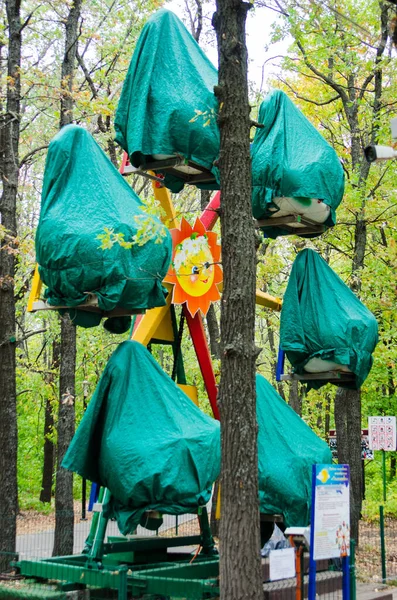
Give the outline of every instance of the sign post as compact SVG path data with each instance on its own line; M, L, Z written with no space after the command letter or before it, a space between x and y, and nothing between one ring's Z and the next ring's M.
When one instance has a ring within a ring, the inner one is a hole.
M376 416L374 417L368 417L369 440L371 450L382 450L382 468L383 490L383 502L386 502L387 498L386 475L386 457L385 452L396 450L396 416ZM384 531L384 508L382 504L379 508L380 512L380 526L381 548L382 582L386 583L387 574L386 571L386 553Z
M316 561L321 559L342 558L343 574L343 600L349 600L350 591L349 586L350 520L350 478L349 465L340 465L319 464L313 465L312 478L312 504L310 542L309 585L309 600L315 600L316 594Z
M382 450L382 466L383 488L383 501L386 502L386 462L385 451L392 451L396 450L396 416L377 416L373 417L368 417L369 442L371 450Z

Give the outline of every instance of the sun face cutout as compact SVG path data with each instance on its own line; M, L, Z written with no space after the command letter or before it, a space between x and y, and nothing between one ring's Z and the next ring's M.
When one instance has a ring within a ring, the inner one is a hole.
M173 258L171 266L164 281L174 284L172 303L177 304L186 304L190 313L193 317L199 309L206 316L211 303L218 300L220 295L216 285L222 281L222 271L219 265L221 247L217 243L217 234L206 230L198 218L192 228L187 221L182 218L180 229L174 229L170 232L173 239Z
M208 292L213 284L214 278L214 259L210 249L207 236L194 233L189 237L182 241L176 248L173 263L176 277L179 284L186 293L191 296L196 297L202 296Z

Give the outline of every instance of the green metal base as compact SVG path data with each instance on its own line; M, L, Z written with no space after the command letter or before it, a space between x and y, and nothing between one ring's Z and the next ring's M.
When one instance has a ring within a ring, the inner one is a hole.
M219 592L217 579L219 569L217 553L209 530L204 524L201 535L174 537L151 536L137 537L113 536L99 544L92 544L90 551L81 554L37 560L23 560L13 563L21 575L43 582L50 580L59 582L59 588L63 590L90 588L113 590L117 600L127 600L127 595L149 598L159 596L170 596L174 598L204 599L218 596ZM187 546L203 547L201 553L195 558L182 548ZM169 553L170 548L181 548L181 552Z
M175 598L203 599L219 596L219 584L218 580L219 568L218 557L198 557L191 564L191 558L177 562L163 563L147 565L107 565L102 568L93 568L87 567L87 558L84 554L66 557L37 561L20 561L15 565L23 576L40 580L51 580L60 582L60 587L65 589L61 582L67 582L67 589L77 589L82 587L107 589L118 591L117 597L121 599L127 598L127 593L138 598L142 596L148 597L159 595ZM122 587L123 593L119 595Z
M200 535L177 537L149 536L111 536L105 542L105 537L108 521L102 509L94 513L90 531L82 554L38 560L24 560L13 563L21 575L44 582L49 580L59 582L59 587L64 590L87 588L114 590L118 600L127 600L127 594L131 592L134 597L169 596L176 598L202 599L217 596L219 592L217 579L219 569L217 553L209 524L206 507L199 507L197 512L200 525ZM97 504L102 508L109 500L110 494L109 490L101 488ZM184 546L195 546L201 548L200 554L193 558L191 553L183 552ZM167 551L171 548L181 548L181 552L174 554Z

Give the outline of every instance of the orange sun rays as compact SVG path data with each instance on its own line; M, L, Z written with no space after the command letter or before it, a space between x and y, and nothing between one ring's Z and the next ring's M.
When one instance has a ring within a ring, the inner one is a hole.
M172 262L164 281L173 284L172 304L185 304L193 318L199 309L205 317L211 304L221 298L217 286L223 279L223 274L219 264L221 253L221 248L217 241L217 234L207 230L198 217L195 222L193 227L182 217L179 229L170 230L173 242ZM210 272L208 276L200 281L200 277L204 270ZM177 268L174 267L177 262Z

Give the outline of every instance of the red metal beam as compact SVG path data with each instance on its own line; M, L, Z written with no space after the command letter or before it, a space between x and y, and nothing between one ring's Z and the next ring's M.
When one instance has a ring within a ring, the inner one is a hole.
M221 194L219 190L210 201L204 210L200 217L200 220L206 228L208 230L212 230L219 216L218 211L220 207L220 202Z
M217 404L217 387L210 354L205 333L201 315L198 311L194 317L192 317L185 305L183 305L183 309L195 350L206 389L214 417L218 420L220 420L219 410Z

